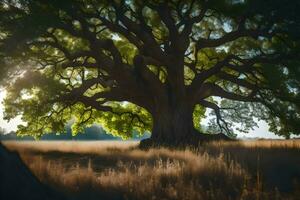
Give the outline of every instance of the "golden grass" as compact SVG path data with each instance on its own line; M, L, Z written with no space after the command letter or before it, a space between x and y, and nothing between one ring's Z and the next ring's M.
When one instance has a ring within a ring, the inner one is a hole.
M120 150L124 149L128 149L132 147L136 147L139 143L136 141L108 141L82 141L78 142L74 141L16 141L2 141L9 149L16 150L22 152L30 151L47 152L53 151L73 153L97 153L97 154L108 151L111 149L118 149Z
M225 142L221 141L213 142L209 143L209 146L217 146L221 147L226 146L242 146L245 148L272 148L270 149L279 148L289 148L287 149L294 148L299 149L300 147L300 140L298 139L292 139L290 140L242 140L237 142L235 141L229 142Z
M258 141L236 142L215 142L196 149L176 150L162 149L151 149L147 151L142 151L136 148L138 142L5 142L6 147L20 152L22 158L29 167L41 181L66 194L73 199L185 199L213 199L299 199L300 193L297 183L288 182L277 184L276 176L280 173L286 172L288 177L290 172L295 175L295 181L300 180L300 141ZM285 188L281 184L292 186L296 188Z

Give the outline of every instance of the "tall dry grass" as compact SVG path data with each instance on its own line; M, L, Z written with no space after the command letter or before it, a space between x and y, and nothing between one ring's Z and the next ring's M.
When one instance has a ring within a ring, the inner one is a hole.
M8 148L19 151L24 161L41 181L68 195L72 199L195 199L246 199L299 199L300 191L297 184L293 179L300 180L300 141L250 141L248 142L223 142L211 143L198 149L175 150L165 149L151 149L147 151L142 151L136 148L137 142L49 142L9 142L5 143ZM278 179L283 182L276 185L276 177L282 173L291 179ZM281 185L291 185L287 188ZM288 170L292 173L292 178Z

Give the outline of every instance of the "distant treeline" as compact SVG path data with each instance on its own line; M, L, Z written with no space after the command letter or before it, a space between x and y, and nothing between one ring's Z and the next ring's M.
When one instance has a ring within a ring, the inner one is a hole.
M66 133L48 133L41 136L40 140L122 140L122 138L118 137L116 137L106 132L101 126L97 125L93 125L93 126L85 128L84 132L82 133L78 133L77 135L73 136L71 132L71 130L69 126L66 127ZM0 134L0 140L17 140L24 141L29 140L33 140L35 139L31 136L17 136L15 132L10 132L5 134L3 133ZM145 133L142 137L136 132L134 132L131 140L140 140L151 136L150 135L149 133Z

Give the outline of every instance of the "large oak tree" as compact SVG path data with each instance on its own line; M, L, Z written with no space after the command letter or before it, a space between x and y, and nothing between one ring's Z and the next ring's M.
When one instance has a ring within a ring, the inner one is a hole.
M170 1L108 0L4 0L0 5L0 58L3 75L6 79L2 84L7 87L8 93L5 102L7 120L20 115L27 124L19 127L19 134L30 134L37 137L48 131L61 132L68 121L73 120L72 130L77 133L85 126L99 122L106 130L129 138L133 130L143 133L148 130L152 132L150 141L159 144L165 143L170 144L190 143L208 139L210 135L199 133L199 124L207 108L215 112L215 133L220 132L233 136L232 122L240 123L246 130L255 125L253 118L264 119L269 123L271 131L286 136L300 133L299 55L300 19L298 13L300 8L299 1L265 0L174 0Z

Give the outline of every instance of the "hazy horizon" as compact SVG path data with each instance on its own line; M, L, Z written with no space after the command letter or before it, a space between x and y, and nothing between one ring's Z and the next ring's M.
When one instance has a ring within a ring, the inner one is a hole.
M244 137L254 138L258 137L265 138L270 138L274 139L283 138L283 137L278 136L268 131L269 128L267 123L263 121L259 121L258 123L258 127L256 127L248 133L235 132L239 138ZM3 119L3 114L4 110L2 102L4 100L6 93L6 91L4 90L0 90L0 127L6 130L7 133L12 131L16 131L19 124L23 123L21 119L21 116L17 116L19 117L13 119L8 122L7 121ZM206 125L204 124L208 123L208 119L204 119L201 124Z

